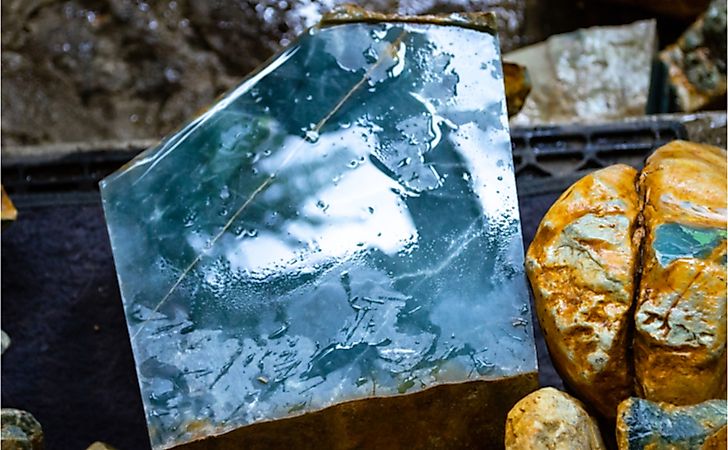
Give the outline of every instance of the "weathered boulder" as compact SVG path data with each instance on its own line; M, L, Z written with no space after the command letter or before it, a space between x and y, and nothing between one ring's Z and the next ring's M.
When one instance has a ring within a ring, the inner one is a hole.
M0 217L3 224L13 222L17 217L17 211L14 205L2 186L0 186L1 202L0 213Z
M681 141L675 141L657 150L649 159L640 176L640 190L643 195L643 212L645 236L642 248L642 275L635 315L634 350L637 394L647 399L685 405L715 398L725 398L726 382L726 152L720 148Z
M619 405L617 421L617 442L620 450L673 450L726 449L726 421L727 413L725 400L713 400L690 406L676 406L665 403L658 403L638 398L629 398Z
M726 0L714 0L703 15L683 33L679 39L660 53L660 58L667 67L670 82L675 92L677 105L680 110L690 112L702 109L724 109L726 92Z
M6 408L0 409L0 434L1 446L3 450L42 450L44 446L43 433L40 423L28 412L16 409Z
M527 66L533 85L533 89L521 110L510 122L515 125L534 125L548 123L596 122L643 115L647 106L652 63L656 46L656 21L644 20L627 25L594 27L552 36L545 41L504 54L504 60Z
M546 214L527 253L526 267L535 296L536 311L556 368L581 399L591 404L605 417L614 417L618 403L629 396L633 388L639 397L681 405L692 404L726 396L726 238L727 234L726 152L720 148L682 141L675 141L658 149L649 159L638 178L634 169L619 164L595 172L578 181L561 196ZM634 323L634 333L631 357L627 331Z
M583 178L561 195L542 220L527 254L526 268L535 296L536 311L554 364L568 384L585 400L592 404L604 415L613 417L620 401L629 396L632 388L632 377L627 356L628 339L627 330L631 321L630 307L632 303L638 246L633 237L638 209L638 199L634 184L637 173L632 167L616 165L595 172Z
M580 401L565 393L549 387L534 392L525 397L512 408L508 415L506 425L505 446L507 450L565 450L569 449L590 450L598 450L605 449L598 427L594 419L589 415Z
M526 67L515 63L504 62L503 65L504 81L506 97L508 116L511 117L517 114L522 109L527 97L532 89L529 73Z
M116 450L115 448L103 442L98 441L93 443L85 450Z

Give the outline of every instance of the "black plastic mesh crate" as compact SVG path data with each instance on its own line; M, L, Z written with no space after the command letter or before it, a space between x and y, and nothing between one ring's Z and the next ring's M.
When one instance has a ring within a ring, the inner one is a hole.
M687 133L683 125L675 121L637 121L625 123L585 126L579 125L513 128L511 132L515 172L520 196L560 191L591 170L617 163L625 163L639 168L652 150L674 139L687 139ZM2 163L2 183L17 205L80 204L99 201L98 182L130 160L153 142L137 141L63 146L52 148L35 147L13 149L11 157L4 157Z
M618 163L627 164L641 169L647 156L655 149L675 139L687 139L687 131L680 122L668 121L640 121L626 123L584 126L573 125L527 128L515 128L511 130L514 163L519 195L522 196L562 190L590 171Z

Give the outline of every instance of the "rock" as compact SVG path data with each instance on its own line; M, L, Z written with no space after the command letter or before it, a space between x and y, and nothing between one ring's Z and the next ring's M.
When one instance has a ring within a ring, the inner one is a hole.
M635 185L635 170L619 164L597 171L578 181L559 198L545 216L527 253L526 266L535 296L536 311L555 366L578 395L607 417L614 417L616 405L629 394L634 384L637 395L648 399L682 405L726 396L726 201L726 152L720 148L681 141L674 141L657 150L648 160ZM627 329L634 323L633 358L628 358ZM629 312L632 298L637 298L633 317Z
M643 195L644 238L642 272L635 315L634 350L637 394L647 399L681 405L692 404L715 398L725 398L726 388L726 151L715 147L680 141L676 141L658 149L648 160L640 176L640 190Z
M606 449L602 440L596 421L589 415L580 401L567 394L553 388L547 387L534 392L525 397L516 404L508 414L506 425L505 446L506 450L599 450Z
M504 81L507 104L507 108L509 117L516 115L522 108L532 88L529 75L526 67L513 63L503 62Z
M3 225L9 222L15 221L17 217L17 211L9 196L6 193L3 187L0 185L1 200L0 207L0 218L3 224Z
M40 424L30 413L20 410L8 408L2 408L0 411L0 435L1 445L3 450L42 450L44 447L42 429Z
M395 17L351 11L331 16L186 128L140 156L101 182L101 192L153 448L244 448L248 450L278 448L312 449L481 448L484 442L502 442L506 415L516 401L537 387L535 353L499 51L491 14L456 14L433 17Z
M101 442L98 441L93 443L85 450L116 450L116 449L108 444Z
M1 444L3 449L8 450L34 450L27 436L20 427L13 425L7 425L2 427L0 432L1 436Z
M676 93L677 106L681 111L690 112L702 109L725 109L726 79L726 0L714 0L703 15L674 43L660 53L660 59L667 65L670 82Z
M533 88L520 113L511 120L512 125L530 125L550 123L585 122L596 122L645 114L650 84L652 62L656 44L656 25L654 19L621 26L595 27L570 33L552 36L547 41L504 54L504 60L517 63L528 68Z
M561 195L544 217L527 252L526 268L535 296L535 307L553 363L566 382L585 400L607 417L615 417L618 404L632 392L631 362L627 355L628 340L627 332L632 320L630 310L633 296L638 244L633 238L638 210L638 198L635 188L636 170L624 165L616 165L595 172L581 179Z
M0 354L4 353L6 349L10 346L11 341L9 337L4 331L0 330Z
M666 115L664 117L673 117L682 122L688 134L688 140L694 142L712 145L721 148L725 148L728 143L727 120L725 109L724 111L712 111L693 113L689 114L681 113Z
M658 403L638 398L629 398L619 405L616 432L619 450L693 450L726 449L726 415L728 414L725 400L713 400L690 406L676 406L665 403Z

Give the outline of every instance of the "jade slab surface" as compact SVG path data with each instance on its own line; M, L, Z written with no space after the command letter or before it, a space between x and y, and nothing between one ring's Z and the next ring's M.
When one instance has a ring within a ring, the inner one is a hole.
M255 423L298 415L349 400L414 393L436 384L510 376L537 371L523 263L523 252L498 43L491 33L453 26L407 23L357 23L312 29L200 117L102 182L102 196L152 444L159 449Z

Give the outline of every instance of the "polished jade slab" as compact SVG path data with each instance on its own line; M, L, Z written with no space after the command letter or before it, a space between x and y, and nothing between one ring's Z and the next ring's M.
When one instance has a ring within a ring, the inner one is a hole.
M496 378L536 372L536 360L523 262L523 251L498 43L492 33L453 26L409 23L359 23L312 29L200 117L102 182L102 196L152 444L161 449L204 435L320 409L346 400L413 393L441 383Z

